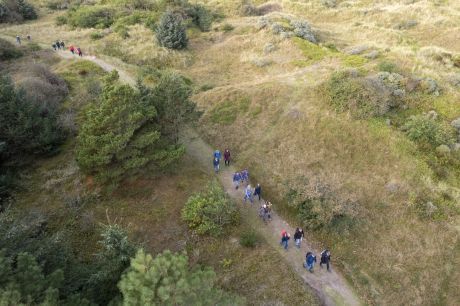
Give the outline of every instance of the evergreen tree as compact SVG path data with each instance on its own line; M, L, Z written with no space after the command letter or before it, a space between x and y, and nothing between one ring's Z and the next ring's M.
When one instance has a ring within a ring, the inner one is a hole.
M178 15L170 11L168 11L163 14L161 18L158 26L156 30L156 35L157 39L161 46L172 49L182 49L186 47L188 43L188 40L185 27L182 23L182 18Z
M154 260L150 254L145 254L143 250L139 250L135 258L131 259L131 266L129 271L122 276L119 287L123 295L123 305L129 306L138 305L243 305L243 300L235 296L233 296L215 287L216 275L212 269L208 268L203 270L199 269L193 271L188 268L188 258L186 255L176 254L166 251L159 255Z
M145 100L140 93L128 85L117 84L118 74L115 70L106 78L100 102L89 107L86 113L86 117L77 140L77 161L83 171L95 175L101 182L110 181L115 182L120 179L126 174L135 173L153 161L159 166L164 166L183 155L183 148L170 147L165 145L160 138L161 134L155 123L157 113L153 104Z
M32 20L37 19L37 15L34 7L30 4L24 0L16 0L17 2L18 13L26 20Z
M190 87L181 76L175 73L169 73L167 72L162 75L153 91L153 102L158 112L158 120L162 133L175 143L178 142L180 128L189 121L196 118L199 114L196 110L196 106L190 99L192 91Z

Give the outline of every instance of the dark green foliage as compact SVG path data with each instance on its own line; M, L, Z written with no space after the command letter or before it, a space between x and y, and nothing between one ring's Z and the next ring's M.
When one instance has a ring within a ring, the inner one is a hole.
M193 195L189 198L182 211L182 219L188 223L189 227L193 229L199 234L207 234L215 236L218 236L222 234L227 226L236 224L239 219L239 211L235 204L231 201L222 188L218 183L214 181L208 184L208 185L204 191Z
M136 247L129 241L127 233L124 229L117 225L107 225L104 229L101 235L103 240L99 241L103 248L101 252L97 255L98 263L95 269L96 272L89 278L88 285L88 290L92 300L96 302L100 305L107 305L112 299L120 294L117 285L120 279L121 274L129 267L130 259L136 254Z
M103 38L104 36L104 34L98 31L94 32L93 31L90 35L91 40L98 40Z
M106 7L96 6L82 6L74 10L69 11L67 18L67 23L73 27L90 28L106 28L111 26L114 21L114 13L112 9Z
M37 15L34 7L25 0L2 0L0 3L0 23L7 22L13 22L27 20L32 20L37 19Z
M204 6L200 4L193 4L195 5L191 5L187 11L187 14L191 17L194 24L199 27L201 31L209 31L211 27L213 19L212 13Z
M22 52L9 42L5 40L0 38L0 61L1 61L18 58L22 56Z
M258 244L260 240L260 236L253 230L247 230L242 233L240 237L240 244L245 247L253 248Z
M383 61L379 63L378 67L379 71L383 71L391 73L397 72L397 66L393 63L389 61Z
M0 78L0 142L5 143L7 148L2 152L1 159L7 159L11 156L16 156L22 154L38 154L49 153L55 150L58 144L62 142L65 136L57 121L58 109L58 105L44 101L39 101L43 103L38 103L29 98L24 90L21 89L17 90L9 77L5 76Z
M105 182L109 181L115 183L128 174L134 174L153 162L157 167L164 167L181 157L184 151L182 147L171 145L163 140L156 124L157 112L151 97L137 91L128 85L117 84L119 74L115 71L106 77L105 83L99 103L90 105L85 114L85 119L77 140L77 161L82 170L90 174L94 174L98 180Z
M442 123L427 116L423 115L417 115L409 118L409 119L403 127L403 129L411 140L416 142L423 146L434 147L444 144L452 144L455 140L455 133L454 129L450 126Z
M211 268L191 270L188 265L188 258L186 255L176 254L166 251L154 258L140 250L131 262L131 266L128 272L124 274L119 284L119 287L123 295L123 305L225 305L243 305L245 301L236 296L231 295L216 287L216 275Z
M170 11L166 11L162 16L160 20L159 24L156 29L156 35L157 39L161 46L172 49L182 49L186 47L188 43L188 40L185 27L182 22L182 18L181 16Z
M157 121L161 129L162 134L175 143L178 143L180 129L187 123L197 118L199 114L196 110L196 105L189 99L192 93L192 89L183 77L175 73L166 72L161 75L157 84L152 92L152 102L156 108L158 113Z

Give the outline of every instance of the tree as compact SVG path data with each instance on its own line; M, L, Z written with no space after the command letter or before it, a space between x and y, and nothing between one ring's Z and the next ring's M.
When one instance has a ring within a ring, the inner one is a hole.
M163 14L161 18L158 26L156 30L156 35L157 39L161 46L172 49L182 49L186 47L188 43L188 40L185 27L182 23L182 18L176 14L171 11L168 11Z
M190 228L195 229L198 234L210 234L216 236L221 234L226 226L237 223L239 215L237 207L230 200L221 187L217 182L213 181L207 187L205 191L193 195L189 198L182 211L182 218L189 224Z
M181 147L170 146L162 141L160 132L155 122L157 114L155 107L150 100L143 99L142 94L128 85L121 85L117 83L119 73L115 71L106 77L105 83L100 101L87 109L85 119L77 140L77 162L83 171L95 175L97 179L103 182L110 181L115 183L125 175L137 173L141 169L153 162L158 166L163 167L180 157L185 150Z
M37 15L33 6L24 0L16 0L17 4L18 12L25 20L32 20L37 19Z
M102 240L101 238L100 244L102 245L103 249L97 256L96 272L90 277L88 284L88 289L93 300L97 302L100 305L107 305L109 302L120 294L117 285L123 272L129 267L130 259L136 254L136 247L129 241L127 232L117 224L106 226L101 234Z
M175 143L178 143L180 128L186 123L195 118L199 115L196 110L196 106L190 99L192 91L190 87L180 75L171 72L167 72L162 75L153 91L152 100L158 112L158 116L157 119L163 134Z
M119 287L123 295L123 305L237 305L243 305L243 299L231 295L215 287L216 275L211 268L190 270L188 266L188 256L181 254L173 254L168 250L159 255L154 260L150 254L145 254L143 250L139 250L135 258L132 258L130 270L122 276Z

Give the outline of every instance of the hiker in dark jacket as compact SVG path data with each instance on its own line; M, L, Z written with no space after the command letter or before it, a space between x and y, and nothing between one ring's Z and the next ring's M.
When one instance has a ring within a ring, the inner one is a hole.
M320 266L322 269L322 264L326 264L328 272L329 270L330 272L330 260L331 256L329 251L330 250L326 249L321 252L321 257Z
M56 50L56 45L54 44L52 44L52 47L55 52Z
M229 166L230 164L230 159L231 155L229 149L225 149L224 154L224 161L226 166Z
M239 186L241 180L241 176L239 172L235 172L233 176L233 182L236 190L237 188L238 190Z
M65 50L65 45L64 41L62 41L61 40L60 45L63 50Z
M261 188L260 184L256 184L258 185L255 187L254 193L254 197L257 196L258 196L259 202L261 199Z
M304 266L309 272L313 273L314 264L316 263L316 256L311 252L307 252L306 257L306 262Z
M79 56L82 57L83 55L83 54L80 48L78 47L77 46L77 51L76 51Z
M303 230L299 228L298 229L297 227L294 235L295 245L299 248L300 248L302 239L303 239L304 235Z
M280 243L284 248L286 251L288 248L288 242L290 238L289 232L288 234L284 229L281 234L281 241Z
M60 41L56 41L55 44L58 50L61 48Z

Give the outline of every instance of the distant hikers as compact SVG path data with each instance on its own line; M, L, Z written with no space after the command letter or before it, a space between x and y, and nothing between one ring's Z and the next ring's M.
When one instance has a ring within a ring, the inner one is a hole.
M267 217L269 221L273 218L271 216L272 208L272 204L269 200L266 204L267 210Z
M225 149L224 154L224 161L226 166L229 166L230 165L230 161L231 155L229 149Z
M16 36L16 42L20 45L21 44L21 40L20 36Z
M260 184L257 184L257 185L254 190L254 197L257 196L258 196L258 199L260 202L261 198L261 188Z
M64 51L65 49L65 45L64 41L62 41L60 42L60 46Z
M76 50L77 56L78 54L81 58L83 55L83 54L80 48L78 46Z
M219 150L215 150L213 154L214 154L213 157L219 159L220 162L221 158L221 152Z
M32 40L31 39L31 36L29 35L26 36L28 41Z
M52 47L55 52L57 47L55 46L57 45L53 43L52 46Z
M287 230L283 230L281 233L281 241L280 243L284 248L286 251L288 248L288 242L290 238L290 234L285 231Z
M56 46L59 51L61 49L61 45L59 40L58 39L55 43Z
M75 48L72 44L69 48L70 51L73 55L75 52Z
M300 248L302 239L304 238L304 233L302 229L298 228L296 228L296 230L294 234L294 238L295 244L298 248Z
M213 162L214 170L216 174L219 172L219 164L220 162L218 158L214 158Z
M326 264L327 270L330 271L330 259L331 255L329 250L327 249L326 249L321 252L321 257L320 266L322 269L322 265L325 264Z
M306 261L304 266L309 272L313 273L314 264L316 263L316 256L311 252L307 252L306 257Z
M249 183L249 173L247 169L245 169L241 171L242 182L245 181L247 183Z
M252 192L253 192L251 187L252 186L248 184L245 190L244 199L243 197L244 203L246 203L248 199L251 203L252 205L253 203Z
M239 186L241 179L241 174L239 172L235 172L233 176L233 183L235 187L236 190L237 188L238 190Z

